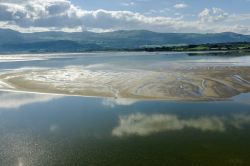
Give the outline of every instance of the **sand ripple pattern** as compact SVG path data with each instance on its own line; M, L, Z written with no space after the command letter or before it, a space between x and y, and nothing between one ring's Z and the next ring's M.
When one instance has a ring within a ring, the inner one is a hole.
M33 69L22 71L17 71L1 75L0 79L2 83L1 86L6 88L27 91L65 94L91 96L100 96L120 98L153 99L182 100L214 100L230 98L241 93L248 92L250 91L250 67L202 67L174 69L169 69L160 71L131 69L109 70L92 70L79 66L72 66L59 69Z

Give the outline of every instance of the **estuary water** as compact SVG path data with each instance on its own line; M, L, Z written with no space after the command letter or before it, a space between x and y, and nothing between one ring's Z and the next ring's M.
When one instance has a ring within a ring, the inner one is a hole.
M244 166L250 164L250 113L249 74L245 71L249 70L250 60L249 56L241 56L237 54L228 56L222 56L207 54L199 56L191 56L186 53L88 53L78 54L1 55L0 66L1 70L0 115L0 166L83 166L139 165L204 166L218 165L223 166ZM103 79L106 85L98 90L103 92L99 93L91 89L98 88ZM168 87L163 85L170 80L180 85ZM170 93L160 92L174 87L180 89ZM117 83L116 76L123 81L129 79L125 84ZM151 93L150 89L158 89L160 93ZM137 85L147 84L138 91ZM109 94L108 90L115 91L117 95ZM137 77L144 80L140 81L133 81ZM88 88L88 93L82 89L81 87ZM125 87L130 90L125 91L120 87ZM113 89L104 90L111 85ZM27 82L30 87L23 87ZM173 97L173 92L180 93ZM203 99L199 101L199 93ZM159 80L161 84L155 87ZM34 82L37 88L32 88ZM52 90L46 92L46 88ZM202 79L193 78L196 76ZM133 84L136 88L132 89ZM135 73L136 77L132 77Z

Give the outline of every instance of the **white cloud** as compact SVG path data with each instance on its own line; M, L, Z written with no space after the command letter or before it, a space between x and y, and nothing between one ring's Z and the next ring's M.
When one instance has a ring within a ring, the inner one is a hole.
M89 11L83 10L73 5L70 1L66 0L44 1L37 0L33 1L20 1L20 3L6 2L0 2L1 13L0 11L1 16L0 21L7 21L6 26L17 26L21 28L37 27L42 28L78 28L80 27L85 30L98 29L111 29L115 30L120 29L144 29L145 27L153 25L154 26L161 24L169 25L174 23L175 19L169 18L147 17L141 14L128 11L109 11L100 9L93 11Z
M185 17L178 17L161 16L157 16L157 12L153 14L150 12L146 15L140 13L128 11L112 11L100 9L96 10L85 10L73 4L68 0L15 0L7 1L0 0L0 24L2 28L11 28L16 30L28 32L33 31L59 30L76 31L80 31L85 30L103 32L119 30L143 29L161 32L212 32L231 31L241 33L250 33L249 20L249 15L245 13L244 18L237 14L231 15L219 8L205 9L199 14L197 20L185 20ZM231 19L235 21L240 20L234 24L234 27L221 23L223 20L227 21ZM188 5L180 3L175 5L176 8L184 8ZM135 5L135 1L134 3L125 4L128 5ZM168 13L164 11L159 11L159 13ZM246 22L243 25L242 21Z
M174 8L179 9L187 8L188 6L189 5L182 3L178 3L180 4L176 4L175 3Z
M122 3L123 7L124 6L130 7L128 6L133 6L137 3L133 2L129 2L127 3Z
M225 11L220 8L213 8L211 9L205 8L199 15L200 20L203 22L207 22L211 23L213 22L222 21L226 19L227 19L229 14L225 12Z
M148 17L139 13L128 11L109 11L100 9L92 11L83 10L73 5L70 1L66 0L62 0L46 1L34 0L36 1L23 1L19 4L13 3L0 3L1 12L0 13L0 21L5 22L5 27L13 27L17 26L19 29L23 29L32 27L36 28L59 29L66 28L79 29L79 27L84 30L102 29L104 30L118 30L123 29L127 30L132 29L144 29L160 31L174 31L182 27L180 26L186 23L177 18L165 17ZM188 28L187 24L184 28Z

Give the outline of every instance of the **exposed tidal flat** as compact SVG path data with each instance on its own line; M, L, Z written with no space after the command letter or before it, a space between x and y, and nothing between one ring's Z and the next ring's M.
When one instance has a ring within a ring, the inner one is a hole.
M4 89L8 90L27 91L47 93L54 93L71 95L94 96L121 98L146 99L175 100L183 101L184 100L222 100L231 98L242 93L246 93L250 91L250 59L248 55L240 56L229 54L230 56L225 56L225 52L220 58L219 53L212 57L209 52L203 53L202 56L190 56L186 53L139 53L133 52L127 53L125 52L119 53L109 53L71 54L59 55L55 54L39 55L29 55L27 59L27 55L16 55L9 59L10 63L20 64L25 63L25 59L29 60L30 66L20 66L20 68L6 70L6 72L2 72L0 76L0 86Z

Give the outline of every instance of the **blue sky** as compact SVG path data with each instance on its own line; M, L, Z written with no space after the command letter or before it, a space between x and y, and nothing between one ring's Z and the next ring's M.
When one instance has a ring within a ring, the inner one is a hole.
M250 0L72 0L72 4L73 3L79 6L84 9L89 10L105 9L106 10L127 10L144 14L150 14L150 12L154 10L158 12L152 13L151 14L155 16L176 16L176 13L189 16L190 15L195 15L200 12L206 8L220 8L226 11L226 12L235 13L239 14L250 13ZM177 4L183 4L187 5L186 7L181 9L176 9L174 6Z
M250 34L250 0L0 0L0 27L13 29L26 32L54 30L63 31L88 31L103 32L119 30L143 29L161 32L208 33L223 32L228 31L246 34Z
M82 7L83 9L92 10L98 9L115 10L130 10L142 13L152 9L159 10L166 8L171 8L176 4L184 3L188 5L190 6L184 11L191 13L194 12L198 12L204 9L205 8L210 8L214 7L221 8L230 12L246 13L250 11L250 0L196 0L72 0L72 3ZM126 6L125 4L130 4L131 2L135 5Z

